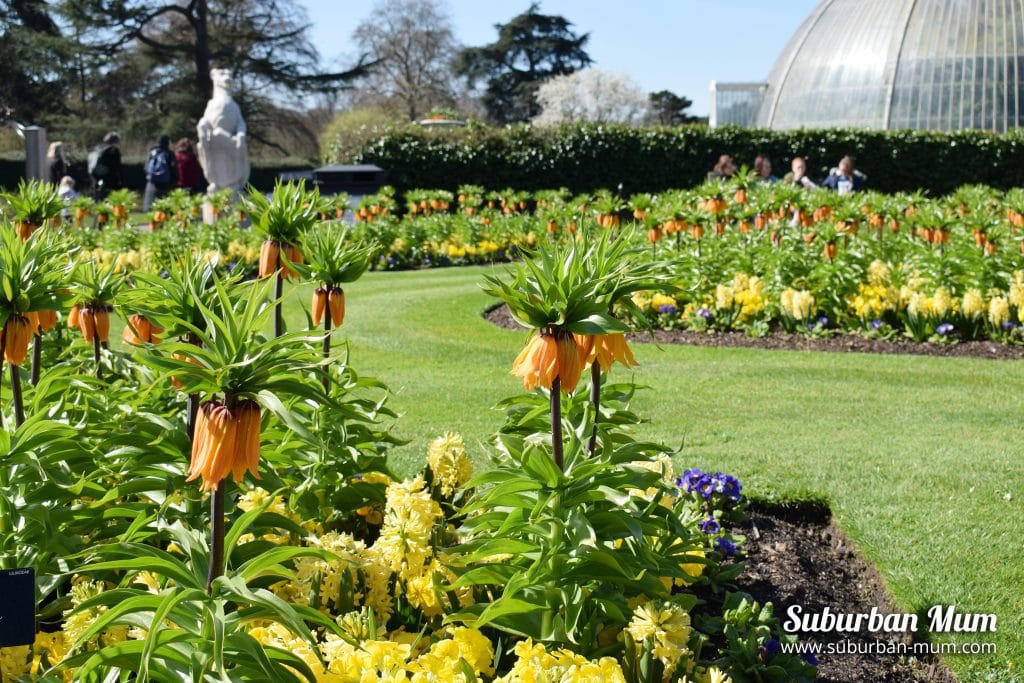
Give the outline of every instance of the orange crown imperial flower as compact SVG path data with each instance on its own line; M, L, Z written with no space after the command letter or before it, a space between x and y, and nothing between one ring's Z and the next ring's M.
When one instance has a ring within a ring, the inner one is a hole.
M586 362L592 362L596 361L604 372L608 372L613 362L617 361L625 367L639 366L628 346L624 333L596 335L593 338L592 349Z
M238 401L233 410L221 402L207 401L201 405L197 415L190 466L187 481L202 477L201 491L216 491L221 481L231 474L236 482L242 479L247 470L259 480L258 468L260 441L260 410L258 404L248 400Z
M151 343L155 344L160 342L160 338L155 335L164 332L164 329L150 322L145 316L139 314L135 314L130 317L129 323L125 328L122 335L123 339L126 343L136 345L146 343Z
M337 327L343 323L345 314L345 295L344 290L340 287L335 286L331 288L328 297L328 305L330 309L333 324Z
M0 334L0 342L3 346L4 359L13 365L22 365L26 358L29 341L33 335L38 323L34 313L11 315L7 320Z
M266 277L275 273L279 267L280 247L277 242L268 239L262 243L260 251L258 277Z
M517 357L510 374L523 378L524 388L531 390L540 386L551 390L555 378L560 381L561 392L568 393L574 390L578 383L584 366L573 334L562 330L544 331L534 336Z
M304 257L301 248L301 244L294 245L292 244L284 244L284 254L289 262L300 265L304 264ZM298 273L287 266L282 264L283 270L283 277L287 279L294 279L299 277Z
M41 310L36 312L39 327L41 332L46 332L56 327L57 315L55 310Z
M67 320L67 323L70 328L77 328L80 326L82 306L79 304L74 304L70 310Z
M313 292L311 304L311 315L312 323L314 327L318 326L322 320L327 305L328 295L327 291L322 287L317 287Z
M105 305L100 304L86 307L81 309L78 319L78 324L87 342L92 342L95 335L98 336L100 342L107 342L109 339L109 314Z

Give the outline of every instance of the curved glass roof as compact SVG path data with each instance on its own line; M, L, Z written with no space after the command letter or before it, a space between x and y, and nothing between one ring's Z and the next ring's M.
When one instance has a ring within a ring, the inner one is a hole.
M802 127L829 127L910 128L948 130L975 128L1002 131L1022 125L1024 108L1024 0L823 0L793 35L769 74L767 92L757 118L758 125L779 129Z

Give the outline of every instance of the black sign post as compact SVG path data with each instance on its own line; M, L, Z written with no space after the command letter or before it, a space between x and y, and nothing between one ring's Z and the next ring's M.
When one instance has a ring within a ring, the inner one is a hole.
M35 639L35 572L33 568L0 570L0 647L5 647L34 644Z

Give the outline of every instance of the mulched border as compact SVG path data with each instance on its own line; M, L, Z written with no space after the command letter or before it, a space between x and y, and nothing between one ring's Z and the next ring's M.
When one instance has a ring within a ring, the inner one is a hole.
M996 360L1015 360L1024 359L1024 346L988 341L963 341L949 344L919 343L906 338L890 341L869 339L853 334L842 334L821 338L813 338L802 335L790 334L777 330L764 337L750 337L740 332L697 332L686 330L655 330L653 334L646 332L630 335L632 341L723 348L748 348L768 350L843 352L981 358ZM512 317L504 303L485 310L483 315L486 320L502 328L519 330L523 329Z
M849 538L836 526L827 507L813 503L782 506L754 502L750 507L747 521L736 530L747 536L744 552L745 570L737 580L737 588L752 595L757 601L773 603L775 616L785 623L787 609L796 603L804 608L804 614L821 612L826 605L834 613L869 613L873 607L886 614L900 612L886 592L883 580L875 568L858 554ZM918 658L854 652L848 654L818 655L819 680L828 683L956 683L956 679L937 656L929 655ZM866 630L858 633L801 634L801 640L822 643L846 641L864 651L870 641L913 642L914 634L871 633Z

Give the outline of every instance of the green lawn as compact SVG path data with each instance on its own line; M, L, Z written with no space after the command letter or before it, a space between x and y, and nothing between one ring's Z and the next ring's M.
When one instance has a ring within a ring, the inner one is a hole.
M997 642L999 654L965 656L948 660L964 681L1010 680L1024 661L1024 547L1021 402L1024 364L1004 361L637 345L635 381L649 386L634 406L651 420L641 434L682 449L678 464L731 472L741 478L746 492L756 497L822 497L828 500L840 525L881 572L902 609L909 612L954 602L960 611L998 614L997 634L962 634L952 639ZM461 432L470 448L481 456L501 417L491 406L523 388L507 372L526 335L493 327L479 315L490 301L479 289L483 267L398 273L370 273L347 289L348 310L344 330L350 341L353 367L388 383L394 394L390 405L402 415L393 430L411 443L394 451L395 468L406 473L421 467L427 442L445 429ZM305 321L293 298L289 303L290 326ZM293 294L306 308L310 290L300 287Z

